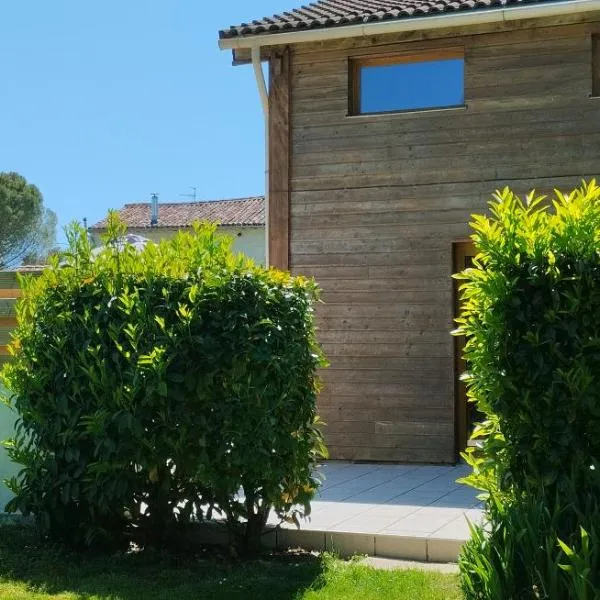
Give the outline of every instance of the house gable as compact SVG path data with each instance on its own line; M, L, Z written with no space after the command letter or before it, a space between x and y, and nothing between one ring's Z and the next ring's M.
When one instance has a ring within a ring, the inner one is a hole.
M582 179L600 175L600 100L592 97L600 12L585 13L457 28L400 32L292 43L267 49L273 69L285 51L289 61L289 76L273 80L277 86L286 86L290 96L287 132L281 132L271 117L271 139L289 136L287 219L282 219L289 244L289 267L294 273L314 276L322 287L324 304L317 306L318 337L332 366L323 373L324 388L319 400L331 457L348 460L454 462L459 446L459 419L454 339L448 333L453 327L455 291L452 278L456 245L468 239L471 214L485 211L493 190L508 185L519 193L573 188ZM464 53L464 105L450 109L358 115L349 110L352 91L352 61L433 52L458 48ZM244 34L244 41L270 34ZM271 238L280 234L273 228Z

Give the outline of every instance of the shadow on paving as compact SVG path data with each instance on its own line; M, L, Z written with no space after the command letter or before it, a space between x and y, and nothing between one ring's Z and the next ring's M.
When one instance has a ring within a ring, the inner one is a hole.
M22 588L51 595L72 594L78 599L137 600L208 599L212 600L260 598L286 600L300 599L307 589L319 589L322 585L323 564L319 558L310 554L269 556L250 561L233 561L208 550L180 555L152 552L143 552L102 556L76 554L55 546L45 545L37 541L30 527L19 525L0 525L0 596L5 597L2 586L17 586L23 594Z

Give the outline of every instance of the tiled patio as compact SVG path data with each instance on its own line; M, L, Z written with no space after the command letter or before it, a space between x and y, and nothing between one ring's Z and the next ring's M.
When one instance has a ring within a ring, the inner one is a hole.
M276 545L280 547L297 545L309 549L333 549L343 554L366 554L425 561L444 562L456 560L460 546L469 536L468 520L480 521L482 513L474 490L455 482L470 470L465 465L453 466L439 466L360 464L332 461L319 468L326 480L313 503L310 522L302 522L300 531L287 525L277 533Z
M312 504L312 514L309 521L301 521L301 528L286 524L270 531L265 537L265 544L273 548L302 548L306 550L334 551L345 557L360 554L415 561L440 563L455 562L461 546L469 536L468 521L479 522L482 518L482 512L474 490L455 482L470 470L464 465L454 466L436 466L369 464L356 464L331 460L320 467L324 482ZM201 532L200 542L226 544L229 536L220 521L216 520ZM274 517L269 523L276 525Z

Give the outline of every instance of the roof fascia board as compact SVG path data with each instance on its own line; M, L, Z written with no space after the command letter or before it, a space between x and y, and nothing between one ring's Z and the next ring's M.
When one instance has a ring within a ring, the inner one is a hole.
M495 9L478 9L421 17L411 17L398 20L388 20L355 25L339 26L272 33L241 36L219 39L219 47L223 50L249 49L256 47L323 41L422 30L420 31L444 28L513 21L527 19L569 15L600 10L600 0L561 0Z

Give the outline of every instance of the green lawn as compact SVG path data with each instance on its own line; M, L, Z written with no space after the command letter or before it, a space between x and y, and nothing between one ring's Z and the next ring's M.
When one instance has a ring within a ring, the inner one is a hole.
M0 526L0 600L151 600L224 599L339 600L460 600L456 576L417 571L384 571L371 568L353 561L347 562L328 556L294 555L268 557L261 560L233 563L206 553L191 558L142 553L107 557L85 557L38 545L27 528L13 525Z

